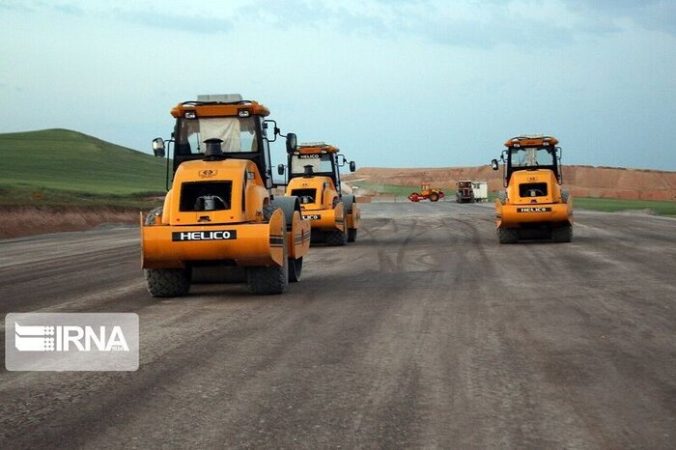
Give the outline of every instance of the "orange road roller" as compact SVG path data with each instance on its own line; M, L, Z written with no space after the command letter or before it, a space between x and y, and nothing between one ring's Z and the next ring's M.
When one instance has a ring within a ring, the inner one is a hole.
M282 165L278 166L278 171L281 176L288 167L288 182L285 196L296 197L300 199L303 218L311 220L312 242L324 242L329 245L340 246L356 241L360 217L360 212L354 195L343 194L340 176L340 168L347 165L352 172L356 170L356 162L347 160L337 147L322 142L301 144L297 149L288 148L288 163L286 168Z
M573 234L573 216L572 199L567 191L561 187L562 181L561 150L555 137L539 135L517 136L505 142L506 149L502 152L501 159L503 163L503 184L506 191L499 192L496 201L496 218L498 239L501 244L515 243L521 239L533 238L550 239L556 242L571 242ZM499 161L493 158L491 165L494 170L499 170Z
M287 150L292 153L297 147L295 134L282 135L275 122L266 119L270 111L259 102L245 100L239 94L197 96L197 100L180 103L170 111L176 122L171 139L156 138L152 143L155 156L167 157L168 190L163 206L141 216L142 263L149 292L156 297L174 297L188 293L195 272L208 267L237 268L243 271L250 291L256 294L281 294L287 289L289 281L294 282L300 279L303 260L309 249L311 233L310 221L303 219L300 199L294 196L275 197L271 194L273 185L269 144L280 136L285 137ZM173 158L169 158L173 144Z

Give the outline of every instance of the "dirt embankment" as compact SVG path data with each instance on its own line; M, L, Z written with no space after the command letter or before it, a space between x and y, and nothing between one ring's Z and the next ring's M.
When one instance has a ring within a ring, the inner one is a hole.
M587 166L565 166L563 170L564 184L574 196L584 197L676 201L676 172ZM423 181L443 187L453 187L458 180L466 179L488 181L490 191L495 192L502 188L501 171L495 172L488 166L474 167L414 169L378 168L363 168L347 177L355 185L359 185L359 181L377 184L390 184L410 186L419 186Z
M5 206L0 209L2 216L0 223L0 238L8 238L55 232L85 230L102 224L127 223L131 224L139 222L139 211L135 209L101 208L81 207L9 207Z

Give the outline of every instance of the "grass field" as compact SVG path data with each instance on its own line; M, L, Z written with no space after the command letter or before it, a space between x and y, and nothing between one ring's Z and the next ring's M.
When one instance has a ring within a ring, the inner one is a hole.
M648 211L655 214L662 215L676 216L676 202L662 201L632 200L611 199L599 198L574 198L574 208L610 212L633 210L639 210Z
M113 206L128 207L145 206L148 202L147 198L164 194L165 176L165 160L160 159L74 131L58 129L31 132L0 134L0 205L40 205Z

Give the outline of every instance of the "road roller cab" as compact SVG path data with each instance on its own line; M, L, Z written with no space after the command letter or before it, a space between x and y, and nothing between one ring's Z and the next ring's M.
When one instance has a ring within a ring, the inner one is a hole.
M513 243L523 238L550 238L557 242L570 242L572 238L572 227L573 219L572 200L567 191L561 188L562 179L561 164L561 151L556 138L549 136L519 136L505 141L505 148L501 157L503 164L503 178L505 191L499 192L496 201L496 218L498 236L500 243ZM491 163L494 170L499 170L499 163L495 158Z
M179 104L170 111L177 123L167 146L173 145L173 159L166 151L168 182L173 178L162 206L141 217L142 264L150 293L157 297L179 296L188 292L194 271L206 267L243 267L250 290L260 294L272 294L285 292L289 281L299 281L303 257L308 251L310 239L310 223L302 218L299 198L295 197L272 198L271 191L273 186L269 144L281 134L275 122L264 119L270 113L266 107L254 101L243 100L239 95L210 95ZM157 137L152 143L156 156L165 156L165 141ZM285 137L288 151L296 150L295 134L290 133Z
M342 245L356 240L359 225L360 213L354 196L342 193L340 174L340 168L347 165L352 172L356 169L355 162L347 160L337 147L320 142L303 144L296 149L288 149L288 184L286 190L286 196L294 196L300 199L303 217L311 221L313 242L325 242L330 245ZM280 165L278 169L280 175L284 173L285 167Z

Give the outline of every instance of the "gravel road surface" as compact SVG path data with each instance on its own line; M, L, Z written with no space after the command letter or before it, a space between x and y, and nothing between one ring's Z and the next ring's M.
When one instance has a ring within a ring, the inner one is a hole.
M302 282L292 285L286 295L274 297L251 296L242 285L194 285L188 297L160 300L149 297L139 265L138 230L131 228L111 228L0 241L0 313L14 312L135 312L140 316L141 338L140 369L135 372L9 372L0 368L0 448L76 447L91 448L223 447L350 448L669 448L676 448L676 220L643 215L578 212L574 240L571 244L534 243L500 246L496 241L492 206L444 204L376 203L362 205L364 221L356 243L343 248L315 247L306 259ZM4 322L0 348L4 359Z

